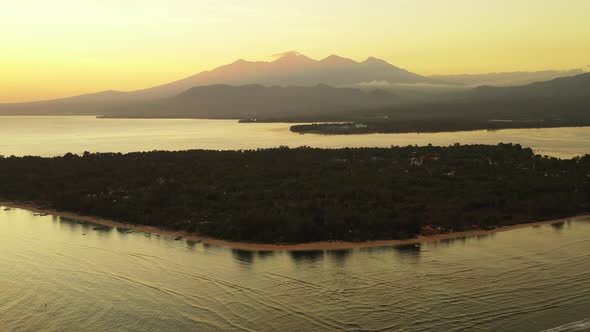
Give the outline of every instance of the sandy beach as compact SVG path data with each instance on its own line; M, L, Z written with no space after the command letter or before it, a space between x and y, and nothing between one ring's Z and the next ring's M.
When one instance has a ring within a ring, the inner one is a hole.
M363 242L341 242L337 241L327 242L317 242L297 244L274 244L237 242L202 236L184 231L175 231L163 229L156 227L132 224L91 216L39 207L34 204L30 203L6 201L0 202L0 206L19 209L83 221L94 224L111 227L126 228L131 230L167 236L174 238L181 237L186 240L199 241L206 244L222 246L237 249L251 251L301 251L324 250L340 250L360 248L383 247L390 246L418 244L426 242L467 237L485 235L498 232L503 232L521 228L538 226L559 223L579 217L590 217L590 213L564 218L524 223L501 227L491 230L476 230L461 232L457 232L427 236L420 236L416 238L404 240L383 240Z

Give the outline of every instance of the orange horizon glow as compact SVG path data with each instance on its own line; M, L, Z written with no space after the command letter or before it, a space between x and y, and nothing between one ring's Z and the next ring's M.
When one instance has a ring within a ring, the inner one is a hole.
M57 98L107 90L135 90L170 82L244 58L250 60L272 60L272 55L287 50L296 50L316 60L334 54L360 61L373 56L422 75L441 74L465 74L520 71L590 69L590 21L586 17L590 10L590 0L522 0L517 2L506 0L377 0L363 1L357 0L323 1L251 0L247 2L231 1L150 0L138 1L94 0L78 1L6 0L0 6L0 29L4 32L0 55L0 102L19 102Z

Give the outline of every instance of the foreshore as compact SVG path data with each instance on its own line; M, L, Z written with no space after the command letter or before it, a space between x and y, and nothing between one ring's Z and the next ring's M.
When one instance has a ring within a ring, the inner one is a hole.
M500 227L492 230L474 230L462 232L455 232L414 238L405 240L383 240L363 242L343 242L337 241L294 244L274 244L237 242L202 236L190 232L168 230L156 227L133 224L69 212L43 208L31 203L7 201L0 201L0 206L18 209L82 221L102 226L124 228L135 231L151 233L174 238L181 237L186 240L202 242L206 244L220 246L249 251L304 251L327 250L341 250L361 248L369 248L418 244L428 242L484 235L529 227L561 223L576 218L590 218L590 214L583 214L559 219L545 220Z

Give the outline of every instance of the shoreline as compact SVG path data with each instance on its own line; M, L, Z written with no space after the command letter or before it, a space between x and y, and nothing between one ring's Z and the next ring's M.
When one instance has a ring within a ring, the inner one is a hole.
M549 126L527 127L517 127L495 128L486 128L462 129L436 130L430 130L418 131L414 130L400 131L375 131L353 132L333 132L317 130L301 130L303 131L291 130L295 125L292 126L288 129L293 133L304 135L336 136L370 135L381 134L385 135L398 134L428 134L451 133L464 132L487 131L519 130L528 129L545 129L568 128L583 128L590 127L590 125L586 124L584 125L569 125ZM314 123L307 123L302 126L310 126Z
M380 240L361 242L326 241L296 244L273 244L238 242L202 236L184 231L173 231L151 226L132 224L112 220L94 216L83 215L71 212L43 208L31 203L27 203L8 201L0 201L0 206L17 209L27 210L27 211L83 221L97 225L115 228L124 228L136 231L172 237L173 238L180 237L184 240L200 242L204 244L213 245L248 251L305 251L328 250L346 250L362 248L370 248L394 246L412 245L443 240L485 235L530 227L560 223L576 218L590 217L590 214L582 214L558 219L544 220L499 227L492 230L475 230L416 237L412 239L402 240Z

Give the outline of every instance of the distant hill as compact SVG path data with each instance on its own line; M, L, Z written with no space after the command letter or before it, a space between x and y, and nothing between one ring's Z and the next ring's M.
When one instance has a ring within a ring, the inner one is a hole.
M291 130L300 133L331 134L403 133L408 132L441 132L471 130L490 130L524 128L544 128L590 126L590 73L569 77L559 78L544 82L540 82L514 87L494 87L484 86L450 96L448 99L435 102L399 104L365 111L333 114L328 118L320 115L298 118L296 122L317 122L325 120L333 122L354 122L362 126L353 126L349 124L313 124L292 126Z
M267 87L260 85L231 86L227 85L211 85L192 88L176 96L139 104L134 104L123 106L117 106L107 109L104 115L111 117L182 118L221 118L254 119L260 118L269 119L277 118L286 119L295 117L356 111L389 105L395 101L396 97L389 93L379 90L368 92L350 88L335 88L325 85L317 85L313 87Z
M386 117L390 120L412 120L431 121L435 122L440 119L477 120L487 121L496 119L515 120L557 120L571 123L577 121L590 122L590 72L574 76L559 78L543 82L537 82L525 85L512 87L499 87L481 86L466 92L459 93L446 100L437 102L396 105L375 111L363 112L365 117Z
M436 125L447 121L446 128L464 128L467 121L471 127L488 128L488 121L497 120L527 121L521 127L531 127L543 122L543 126L570 126L590 123L590 73L578 75L513 87L495 87L483 86L455 93L449 93L447 98L421 103L402 103L396 102L384 107L354 112L331 113L328 117L320 113L298 118L297 122L332 121L347 121L380 124L358 131L371 132L396 132L400 126L399 120L411 127L415 125L421 128L429 128L435 131L441 129ZM510 124L516 126L520 124Z
M0 115L94 115L103 114L105 108L132 103L138 103L142 101L135 98L131 98L126 92L114 91L107 91L65 98L51 100L17 103L0 103Z
M535 98L577 97L586 97L590 98L590 73L585 73L574 76L557 78L549 81L537 82L525 85L513 87L501 87L481 86L476 88L473 93L476 97L497 98L516 98L520 99Z
M471 86L489 85L490 86L515 86L529 84L535 82L551 80L557 78L578 75L583 73L583 69L574 69L572 70L564 70L562 71L556 70L529 72L511 72L499 73L477 74L449 75L435 75L429 76L430 78L447 82L464 85Z

